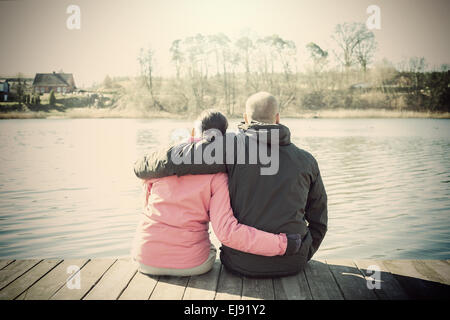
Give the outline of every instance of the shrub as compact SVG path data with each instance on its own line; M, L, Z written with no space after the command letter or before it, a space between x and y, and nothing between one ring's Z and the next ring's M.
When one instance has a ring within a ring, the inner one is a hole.
M54 90L52 90L50 91L49 100L49 104L51 105L55 105L56 103L56 99L55 95Z

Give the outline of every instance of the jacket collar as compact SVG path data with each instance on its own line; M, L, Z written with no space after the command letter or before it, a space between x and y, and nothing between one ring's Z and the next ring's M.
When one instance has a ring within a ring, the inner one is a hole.
M263 141L269 144L271 143L268 133L260 134L263 132L270 132L271 129L279 129L279 141L276 141L281 145L287 145L291 143L290 136L290 132L289 128L281 124L269 124L253 121L250 123L241 122L238 126L239 131L242 132L251 138L257 138L261 142Z

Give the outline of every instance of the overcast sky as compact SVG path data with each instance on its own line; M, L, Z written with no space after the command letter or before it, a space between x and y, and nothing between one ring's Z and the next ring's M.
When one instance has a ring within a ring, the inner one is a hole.
M107 73L111 76L134 75L138 73L137 56L141 47L151 45L156 51L160 72L167 74L173 72L170 62L169 48L173 40L200 33L207 34L222 32L231 37L236 37L247 27L260 35L278 34L283 38L295 41L298 47L300 67L306 58L305 44L313 40L327 50L333 46L331 35L336 24L346 22L365 22L369 16L366 12L368 5L378 5L381 10L381 30L374 30L378 46L376 60L386 58L394 62L413 56L424 56L431 67L450 62L450 0L444 0L339 0L304 1L300 0L79 0L0 0L0 75L13 75L19 72L33 76L37 72L47 72L63 70L74 74L77 86L89 85L94 81L102 81ZM81 30L69 30L66 26L67 15L66 10L71 3L81 8Z

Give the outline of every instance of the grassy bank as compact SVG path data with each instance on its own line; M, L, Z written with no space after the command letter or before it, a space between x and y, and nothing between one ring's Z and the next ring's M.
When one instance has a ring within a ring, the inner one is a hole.
M86 108L74 108L63 110L33 111L29 110L23 111L0 112L0 119L66 119L89 118L127 118L150 119L195 119L194 115L178 114L160 111L124 110L113 108L103 108L101 109L84 107ZM400 111L384 109L325 109L316 111L306 110L302 112L285 112L280 116L287 118L303 118L307 119L314 118L334 118L338 119L349 118L423 118L450 119L450 113L425 112L413 111ZM238 119L242 117L239 115L235 115L228 118Z
M126 80L117 84L117 88L108 91L104 88L98 88L94 91L87 93L60 95L56 95L56 103L51 105L49 101L49 94L41 95L41 101L39 105L32 105L24 103L10 102L0 102L0 119L49 119L104 118L173 119L194 119L201 110L209 108L218 109L233 119L240 119L244 111L247 95L243 93L236 101L236 106L229 116L230 110L224 105L219 93L212 95L202 107L197 108L189 107L182 100L178 101L179 95L174 93L158 95L158 101L163 107L158 107L146 88L139 85L139 81ZM404 104L394 107L385 105L385 97L382 93L370 92L351 91L341 95L343 96L341 103L336 105L324 105L319 107L311 101L303 105L297 105L297 100L282 108L281 113L282 118L369 118L427 118L450 119L450 112L446 111L417 110ZM304 98L308 96L305 92L301 97ZM353 103L346 106L345 101ZM355 105L356 100L359 104Z
M57 110L41 111L22 111L0 112L0 119L66 119L109 118L146 118L155 119L168 118L179 119L186 118L185 116L164 112L155 112L151 111L145 112L129 110L128 111L112 109L107 108L103 109L90 108L86 107L87 108L73 108L62 111Z
M307 111L300 113L294 113L292 114L288 113L283 115L284 117L295 118L358 118L423 118L446 119L450 119L450 113L448 112L441 113L428 111L424 112L416 111L401 111L385 109L324 109L326 110L314 111Z

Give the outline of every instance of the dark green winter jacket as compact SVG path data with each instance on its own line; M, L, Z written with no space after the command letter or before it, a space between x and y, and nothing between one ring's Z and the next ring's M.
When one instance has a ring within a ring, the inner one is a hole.
M289 275L298 273L318 249L327 231L327 196L317 162L311 154L295 146L290 140L290 131L286 126L279 124L270 125L253 122L249 124L240 123L238 134L228 134L222 139L207 139L194 143L187 143L157 151L136 161L134 169L136 176L142 179L158 178L171 175L204 174L227 172L229 179L229 190L233 212L239 222L272 233L299 233L302 237L302 244L298 254L268 257L241 252L222 245L220 255L222 264L232 272L251 277L268 277ZM195 154L205 155L207 152L215 157L216 164L204 157L195 158ZM266 157L259 157L259 152L265 152ZM269 164L268 155L273 156ZM263 167L268 171L262 175ZM258 151L254 150L256 140ZM220 142L223 148L217 148ZM211 148L216 141L216 148ZM181 164L180 157L185 157ZM256 162L254 155L258 155ZM275 158L279 161L277 166Z

